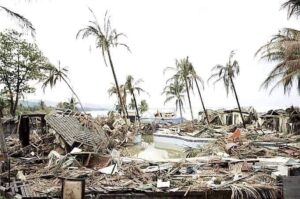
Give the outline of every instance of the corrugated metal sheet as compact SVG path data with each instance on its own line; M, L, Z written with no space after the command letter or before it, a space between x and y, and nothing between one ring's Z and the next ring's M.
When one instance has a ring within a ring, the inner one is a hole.
M71 146L76 142L91 146L95 146L100 143L104 139L102 138L104 137L99 134L92 132L91 132L86 128L81 125L79 121L75 117L71 116L63 116L49 115L45 117L45 119L48 125L52 128L65 140L67 144Z

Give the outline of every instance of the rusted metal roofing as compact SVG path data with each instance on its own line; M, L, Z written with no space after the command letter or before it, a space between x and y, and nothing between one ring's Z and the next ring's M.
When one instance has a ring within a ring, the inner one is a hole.
M75 143L80 143L91 146L95 146L99 144L105 138L99 134L94 132L90 132L87 128L83 127L78 120L78 119L72 116L64 116L50 115L46 115L45 119L48 125L52 128L65 140L67 144L71 146Z

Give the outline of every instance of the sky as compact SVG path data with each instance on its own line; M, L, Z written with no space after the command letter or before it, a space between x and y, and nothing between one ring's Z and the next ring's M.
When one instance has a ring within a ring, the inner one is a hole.
M283 95L283 88L278 88L270 95L268 90L260 89L260 85L273 67L275 63L266 63L253 56L258 48L264 44L283 27L300 28L300 19L287 19L286 10L280 10L283 0L253 0L249 1L233 0L218 0L214 1L202 0L143 0L31 0L0 0L0 5L5 6L23 15L31 21L36 29L36 36L35 41L43 53L52 63L57 64L59 60L62 66L68 66L71 83L83 103L95 104L106 107L113 106L116 101L116 97L109 97L107 91L114 81L110 68L105 66L99 49L95 49L95 39L76 39L76 35L79 29L86 27L93 18L88 8L92 9L101 23L107 10L111 18L111 25L119 32L124 33L128 36L120 41L130 46L131 52L121 47L112 50L112 56L117 76L120 84L124 82L127 75L131 75L136 79L142 78L144 81L141 85L151 96L145 95L138 96L138 100L146 99L151 108L174 108L174 102L164 105L165 96L161 95L165 82L173 73L163 74L164 67L175 66L175 60L188 56L198 73L205 82L203 94L205 105L209 108L236 107L236 102L231 92L227 98L223 84L215 85L207 84L207 80L211 74L211 68L218 64L225 64L231 50L236 50L235 59L240 63L240 74L235 80L237 92L242 106L253 106L257 109L262 111L274 108L285 108L292 105L300 106L300 98L295 88L289 95ZM60 83L53 89L47 89L44 94L39 85L34 85L38 88L35 94L27 95L26 99L46 100L60 102L73 96L64 83ZM0 11L1 19L0 30L7 28L20 28L4 12ZM202 109L196 89L191 100L196 113ZM186 99L185 107L189 107Z

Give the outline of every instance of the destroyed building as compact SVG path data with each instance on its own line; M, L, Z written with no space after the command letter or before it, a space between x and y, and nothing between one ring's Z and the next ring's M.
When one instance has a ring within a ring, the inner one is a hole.
M278 110L270 110L266 113L260 116L263 120L262 126L268 129L285 133L289 133L291 130L289 123L288 124L289 117L285 110L281 109L276 109Z
M163 137L166 142L189 144L206 143L203 147L190 149L183 158L173 158L149 161L126 153L128 147L117 145L109 146L113 140L117 143L121 144L126 142L126 137L131 130L123 119L113 114L100 118L92 118L88 115L70 111L58 111L45 115L24 115L19 118L19 124L24 123L19 131L21 136L14 137L14 134L6 138L10 167L1 167L5 170L1 175L0 194L22 198L66 198L71 192L78 198L178 198L186 197L191 198L225 199L230 198L261 199L270 198L283 199L283 189L287 194L292 192L284 190L296 184L290 181L300 175L300 149L287 143L294 144L294 137L285 137L284 141L274 132L264 134L248 128L237 128L232 134L231 127L222 126L194 124L190 121L165 127L164 131L160 131L160 136L154 133L154 141L159 137ZM235 114L235 111L224 111L214 115L217 121L226 123L226 116ZM23 147L24 133L29 132L29 144ZM294 117L299 117L295 111L290 111Z
M210 123L218 125L238 125L242 124L242 119L238 108L233 108L235 109L227 109L211 110L207 110L207 112L209 119ZM256 111L253 107L243 107L241 108L243 117L247 125L248 124L252 124L256 122L258 118ZM199 112L200 117L202 122L206 122L206 117L204 112Z

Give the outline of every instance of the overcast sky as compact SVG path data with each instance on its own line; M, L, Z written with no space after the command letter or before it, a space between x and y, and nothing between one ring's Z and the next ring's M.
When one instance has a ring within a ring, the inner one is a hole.
M211 73L211 68L217 64L225 64L231 50L237 50L236 58L240 64L241 70L240 74L235 80L241 106L253 106L260 110L265 110L270 108L285 107L292 105L300 105L300 98L295 88L289 96L284 96L282 87L269 96L269 91L259 90L260 85L274 65L259 61L253 56L257 49L266 42L283 27L300 28L300 20L295 19L287 20L286 10L280 10L280 5L285 1L277 0L219 0L215 1L201 0L143 0L34 0L30 1L16 0L0 0L0 5L5 6L25 16L32 22L36 29L36 41L45 55L55 64L60 60L63 66L68 66L70 71L69 77L82 102L103 105L113 105L117 98L108 98L107 91L113 81L110 68L105 66L99 49L95 49L94 39L76 40L76 34L78 30L88 25L88 21L93 19L87 7L93 9L101 23L107 9L111 17L112 27L128 35L122 41L130 46L132 53L127 52L123 47L111 51L119 83L124 83L126 75L131 74L137 79L141 78L145 81L141 86L150 93L150 97L143 95L137 99L146 99L152 108L163 107L165 96L160 96L166 80L171 73L163 75L163 69L168 66L174 66L175 60L189 56L198 74L206 81ZM235 107L236 102L231 93L227 99L222 83L214 87L205 83L203 94L205 105L210 108ZM38 99L56 101L66 100L71 97L71 93L62 82L53 90L46 90L45 95L39 88L34 95L28 95L27 99ZM1 30L8 27L18 27L1 11ZM195 109L200 110L200 103L196 91L191 100ZM173 102L166 105L173 108Z

